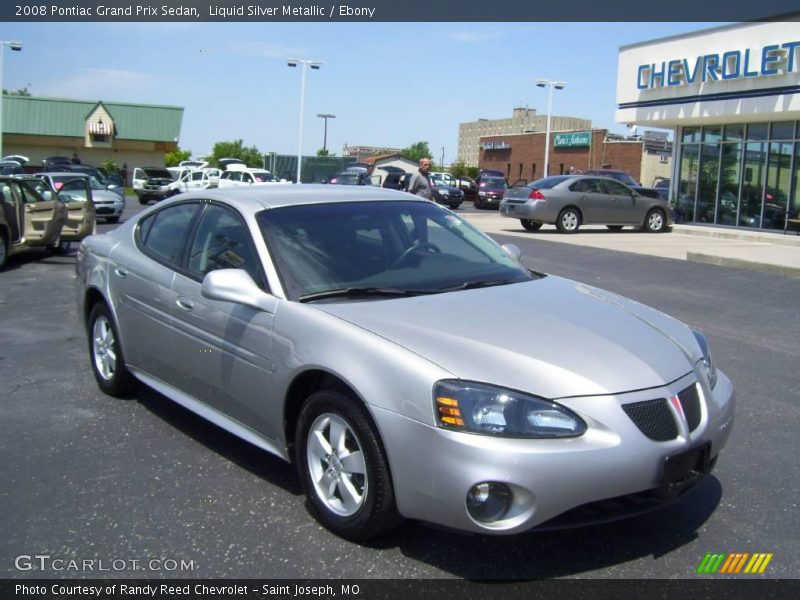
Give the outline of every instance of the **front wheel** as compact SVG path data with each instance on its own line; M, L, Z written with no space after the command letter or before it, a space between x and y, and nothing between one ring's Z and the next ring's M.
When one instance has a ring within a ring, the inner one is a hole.
M533 231L537 231L541 228L542 224L538 222L527 219L519 219L522 225L525 230L533 232Z
M358 541L372 538L388 531L399 523L390 473L382 443L367 411L358 399L334 390L320 390L309 396L300 414L296 437L295 459L310 512L322 525L343 538Z
M7 237L4 231L0 231L0 271L4 268L6 264L8 256L8 249L9 245L8 242Z
M135 380L124 364L117 330L107 306L101 302L94 305L89 315L89 348L92 369L99 387L104 393L117 397L123 397L130 393L135 387Z
M575 208L569 207L564 209L560 212L556 221L557 230L561 233L573 233L577 232L581 224L582 218L580 212Z
M645 231L652 233L659 233L666 230L666 219L664 213L658 209L653 209L648 212L645 218L644 227Z

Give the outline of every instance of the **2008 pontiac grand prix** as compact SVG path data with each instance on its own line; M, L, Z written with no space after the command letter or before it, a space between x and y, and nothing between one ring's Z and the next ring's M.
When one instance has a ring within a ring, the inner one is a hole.
M81 244L77 262L79 311L86 323L93 372L100 388L110 395L126 395L140 381L232 433L296 465L313 515L334 533L356 540L377 536L409 517L465 531L502 534L609 519L639 512L678 498L712 468L731 431L735 399L731 381L715 367L704 336L678 321L646 306L590 286L530 270L521 264L517 247L502 247L453 213L426 200L396 191L370 187L297 185L252 189L205 190L181 195L148 209L108 234L92 236Z

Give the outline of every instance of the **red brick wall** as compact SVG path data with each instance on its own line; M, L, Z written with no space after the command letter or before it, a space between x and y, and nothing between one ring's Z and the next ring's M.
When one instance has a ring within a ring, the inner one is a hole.
M551 133L550 156L550 176L568 172L571 165L575 170L599 169L605 164L610 164L613 168L626 171L639 181L643 148L642 142L603 143L608 130L593 130L591 148L553 148L552 137L556 133ZM479 156L479 168L499 170L506 174L510 183L514 183L517 179L535 180L544 176L545 135L541 133L482 137L481 141L507 142L512 147L501 150L491 150L481 149Z

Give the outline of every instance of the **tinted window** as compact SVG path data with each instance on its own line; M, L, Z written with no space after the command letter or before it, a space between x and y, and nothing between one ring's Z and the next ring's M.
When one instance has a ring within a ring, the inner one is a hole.
M169 207L157 212L140 225L140 238L145 249L150 253L172 264L177 265L183 244L189 234L190 225L199 205L195 203L188 203Z
M571 191L586 193L605 193L605 192L599 181L595 179L580 179L570 186Z
M504 189L507 187L506 183L504 179L494 178L485 178L481 179L480 186L481 188L497 190L495 189Z
M631 192L628 188L613 180L606 180L602 182L606 190L606 193L613 195L624 195L629 196Z
M535 181L528 185L535 189L550 189L561 183L565 181L570 178L567 176L550 176L552 177L543 178Z
M206 208L201 218L189 256L188 269L199 278L204 277L208 272L219 269L242 269L248 272L255 282L261 284L262 279L258 265L258 260L252 246L249 233L246 227L233 211L216 205L211 205Z

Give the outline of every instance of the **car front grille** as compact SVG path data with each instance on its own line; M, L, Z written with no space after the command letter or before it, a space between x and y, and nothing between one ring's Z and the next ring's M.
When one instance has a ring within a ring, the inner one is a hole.
M690 431L694 431L699 426L701 418L701 411L699 395L697 389L697 385L692 385L678 394L687 422Z
M679 432L676 421L667 399L662 398L621 405L624 411L644 435L655 441L668 441L677 438ZM701 418L701 405L696 383L679 392L678 396L688 427L689 431L694 431L699 426Z
M658 399L626 404L621 407L645 436L654 441L668 441L674 439L678 436L678 429L666 399Z

